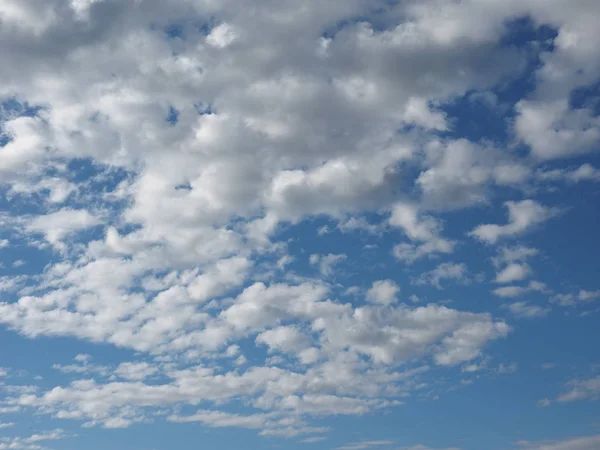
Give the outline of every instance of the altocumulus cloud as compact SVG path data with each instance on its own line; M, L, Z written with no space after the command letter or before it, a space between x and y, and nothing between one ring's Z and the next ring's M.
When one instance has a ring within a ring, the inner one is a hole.
M345 449L470 449L511 447L523 434L506 434L502 443L477 426L472 410L459 396L477 382L488 405L499 401L491 382L501 383L551 359L567 368L575 363L535 347L526 337L529 325L550 337L560 328L563 346L580 351L578 374L547 372L555 383L514 395L543 415L536 403L565 405L581 423L590 419L576 405L598 403L598 377L592 356L572 330L590 330L591 341L600 288L591 268L597 267L597 237L590 227L599 177L600 117L597 100L600 75L600 4L592 0L463 0L303 0L222 0L3 0L0 4L0 293L0 338L11 347L0 358L0 429L0 448L40 450L63 438L83 448L105 448L121 427L143 446L169 446L162 433L172 429L205 431L210 448L237 448L242 435L252 449L275 445ZM548 441L519 441L519 448L592 450L600 445L597 437L570 437L582 429L558 423ZM444 424L443 410L462 418L461 438L447 425L439 425L437 440L421 423ZM393 427L398 423L415 430L410 442ZM557 250L556 242L569 236L573 250ZM513 368L498 380L490 367ZM502 411L494 411L493 423L506 423ZM195 449L192 437L177 444Z

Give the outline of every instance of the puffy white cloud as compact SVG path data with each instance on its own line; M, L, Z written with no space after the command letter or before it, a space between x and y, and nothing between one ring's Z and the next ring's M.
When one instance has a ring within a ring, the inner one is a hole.
M538 171L537 161L593 151L598 140L598 121L589 108L571 108L568 95L598 78L597 5L585 1L577 9L558 1L375 2L360 0L265 2L246 9L236 1L6 0L0 3L1 100L14 102L18 111L0 110L0 175L10 201L25 205L0 218L3 228L14 233L0 245L39 244L40 236L62 253L31 278L1 278L0 322L28 337L65 336L116 346L172 361L186 360L191 366L181 370L145 362L115 362L115 377L107 381L80 380L36 394L24 393L14 402L60 418L87 420L86 424L117 428L150 419L147 409L208 401L219 406L240 399L260 411L245 416L209 409L190 416L171 415L172 420L257 429L266 435L291 436L325 431L300 420L297 415L358 414L399 404L405 379L398 365L418 362L453 366L479 357L490 341L506 336L510 327L490 316L433 305L415 308L397 304L398 287L388 280L374 283L366 297L370 305L342 303L325 283L286 270L291 260L279 231L319 215L336 222L342 232L365 230L372 237L396 227L408 239L393 248L395 258L407 262L452 254L458 242L444 237L438 211L488 203L495 189L518 188L531 177L577 181L598 178L590 165L559 173ZM441 107L469 92L496 107L489 90L525 69L527 53L498 44L505 34L507 21L523 16L557 29L556 50L541 54L534 94L517 103L514 133L531 147L532 159L487 143L438 137L440 131L453 132L455 119ZM488 243L524 232L555 213L532 200L508 203L509 224L477 226L472 235ZM497 282L524 280L532 249L504 253ZM415 280L439 286L446 280L468 281L465 264L444 262ZM69 375L104 377L111 370L82 356L73 364L54 366ZM332 278L344 254L317 253L309 258L324 278ZM240 349L242 341L296 357L258 360ZM527 287L504 286L494 292L505 297L545 288L532 283ZM164 28L182 21L183 38L166 37ZM199 361L232 364L234 369L200 367ZM380 224L364 217L371 212L391 215ZM595 291L581 291L576 301L595 299ZM195 24L211 19L201 32ZM175 110L176 120L165 120Z
M114 373L120 377L125 379L132 380L142 380L153 375L158 372L158 369L146 362L139 362L135 363L129 362L124 362L119 365L116 369Z
M512 298L521 296L529 292L539 292L548 294L550 291L545 284L537 281L531 281L528 285L524 286L506 286L494 289L493 293L499 297Z
M532 227L547 220L556 214L557 210L546 207L533 200L525 200L518 202L509 201L504 204L508 210L508 216L509 222L505 225L490 224L480 225L473 229L469 234L474 237L488 244L493 244L503 237L511 237L519 235L523 233Z
M307 336L295 327L287 326L282 326L265 331L258 335L256 339L257 343L267 345L270 350L277 350L285 352L295 352L306 349L310 345L310 341Z
M26 230L30 232L44 234L46 240L52 244L58 247L64 248L64 244L59 241L70 234L95 226L101 223L99 219L85 210L74 210L65 208L56 212L36 217L26 225Z
M600 140L600 120L591 110L583 108L574 110L570 108L567 98L554 101L520 101L517 107L518 116L515 125L517 133L531 148L533 155L541 160L574 156L595 150Z
M393 251L395 257L406 262L412 262L422 257L433 255L439 253L445 254L453 252L455 242L444 238L440 236L441 228L441 224L433 217L420 214L417 205L401 202L393 205L389 221L390 225L400 228L413 243L403 243L396 246Z
M471 282L467 266L463 263L457 263L445 262L447 263L442 263L432 270L422 274L413 282L418 285L430 284L440 289L442 289L441 282L447 280L452 280L459 283L467 284Z
M526 278L531 274L531 268L526 264L511 263L507 266L498 273L494 281L497 283L508 283L517 281L521 281Z
M374 282L371 287L367 292L367 300L372 302L377 303L384 305L389 305L397 301L397 296L400 291L400 287L392 280L380 280Z
M468 206L487 201L489 186L493 184L503 186L517 186L527 180L530 170L526 165L508 158L505 153L494 149L480 146L465 139L447 142L433 141L426 147L426 159L429 167L419 174L416 182L423 194L423 200L426 205L438 209L450 209Z

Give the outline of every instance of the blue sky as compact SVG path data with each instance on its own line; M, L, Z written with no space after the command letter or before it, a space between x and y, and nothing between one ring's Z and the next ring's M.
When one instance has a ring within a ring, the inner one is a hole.
M600 180L600 4L594 0L402 0L257 1L225 0L4 0L0 5L0 338L0 450L163 450L167 449L464 450L600 450L599 266Z

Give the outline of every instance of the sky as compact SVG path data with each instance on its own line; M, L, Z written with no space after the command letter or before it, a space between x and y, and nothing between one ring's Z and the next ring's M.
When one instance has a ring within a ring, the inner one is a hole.
M240 450L600 450L600 233L600 1L591 0L1 0L0 13L0 450Z

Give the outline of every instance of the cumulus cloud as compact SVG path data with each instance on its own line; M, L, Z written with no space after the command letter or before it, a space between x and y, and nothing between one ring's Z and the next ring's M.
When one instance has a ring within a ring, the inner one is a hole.
M441 223L434 218L430 216L420 214L417 206L409 203L398 203L393 206L389 221L390 225L400 228L411 242L399 244L394 247L393 253L396 258L408 262L412 262L422 257L434 255L440 253L445 254L452 253L456 242L441 237Z
M384 263L390 252L417 286L467 285L473 279L457 252L463 231L449 215L519 193L533 194L531 184L598 180L598 170L588 162L576 167L545 166L564 158L586 155L598 149L600 122L592 106L573 104L573 93L600 78L597 5L529 0L441 2L436 0L401 2L354 0L258 2L249 9L237 1L7 0L0 2L0 184L2 199L0 250L7 255L7 274L0 277L0 323L27 338L67 337L118 349L110 366L97 364L86 355L52 366L63 381L32 392L15 392L0 412L26 411L82 421L86 427L122 428L156 419L157 410L174 422L254 429L266 436L294 436L326 433L328 426L315 426L311 418L338 414L359 415L401 405L430 365L440 370L482 358L491 342L509 336L509 324L466 303L455 309L411 297L412 305L402 305L393 265ZM506 202L508 223L478 225L469 235L490 245L526 233L558 212L532 199ZM465 100L495 111L514 109L514 120L506 126L507 138L471 138L451 107ZM524 281L533 273L528 261L539 250L513 246L498 253L496 284ZM511 21L523 17L557 31L552 50L536 39L524 45L504 45ZM509 101L500 99L499 87L522 77L536 81L529 94ZM0 447L33 449L39 442L64 436L58 431L1 441ZM495 295L511 298L530 292L551 293L540 281L523 285L496 286ZM563 305L593 301L599 294L594 289L551 297ZM522 301L506 307L516 317L541 317L547 310ZM364 297L340 298L339 292L357 293L343 281L353 278L352 286L375 280ZM377 249L376 261L364 261L354 252L355 236L361 248ZM310 242L314 225L322 230L341 230ZM238 402L252 410L245 414L225 410ZM387 441L366 441L353 448L376 447ZM133 360L121 360L123 352L137 352ZM512 144L525 144L525 151L513 151ZM181 413L192 404L195 412Z
M494 244L501 238L517 236L525 232L532 227L546 221L557 213L555 209L546 207L533 200L525 200L518 202L509 201L504 204L508 210L508 223L505 225L487 224L477 226L468 234L488 244Z
M453 263L447 262L439 265L431 271L422 274L413 282L418 285L430 284L440 289L442 288L441 282L443 281L452 280L458 283L470 283L471 279L468 274L469 274L466 264L462 263Z
M521 281L529 276L531 272L531 268L527 264L522 264L512 263L507 266L498 273L494 281L497 283L508 283L517 281Z
M374 282L372 286L367 292L367 300L384 305L388 305L393 303L397 301L397 296L400 291L400 287L392 280L380 280Z
M85 210L62 209L56 212L36 217L26 225L26 230L30 232L43 234L46 240L53 245L58 246L63 238L71 234L99 224L100 220Z

